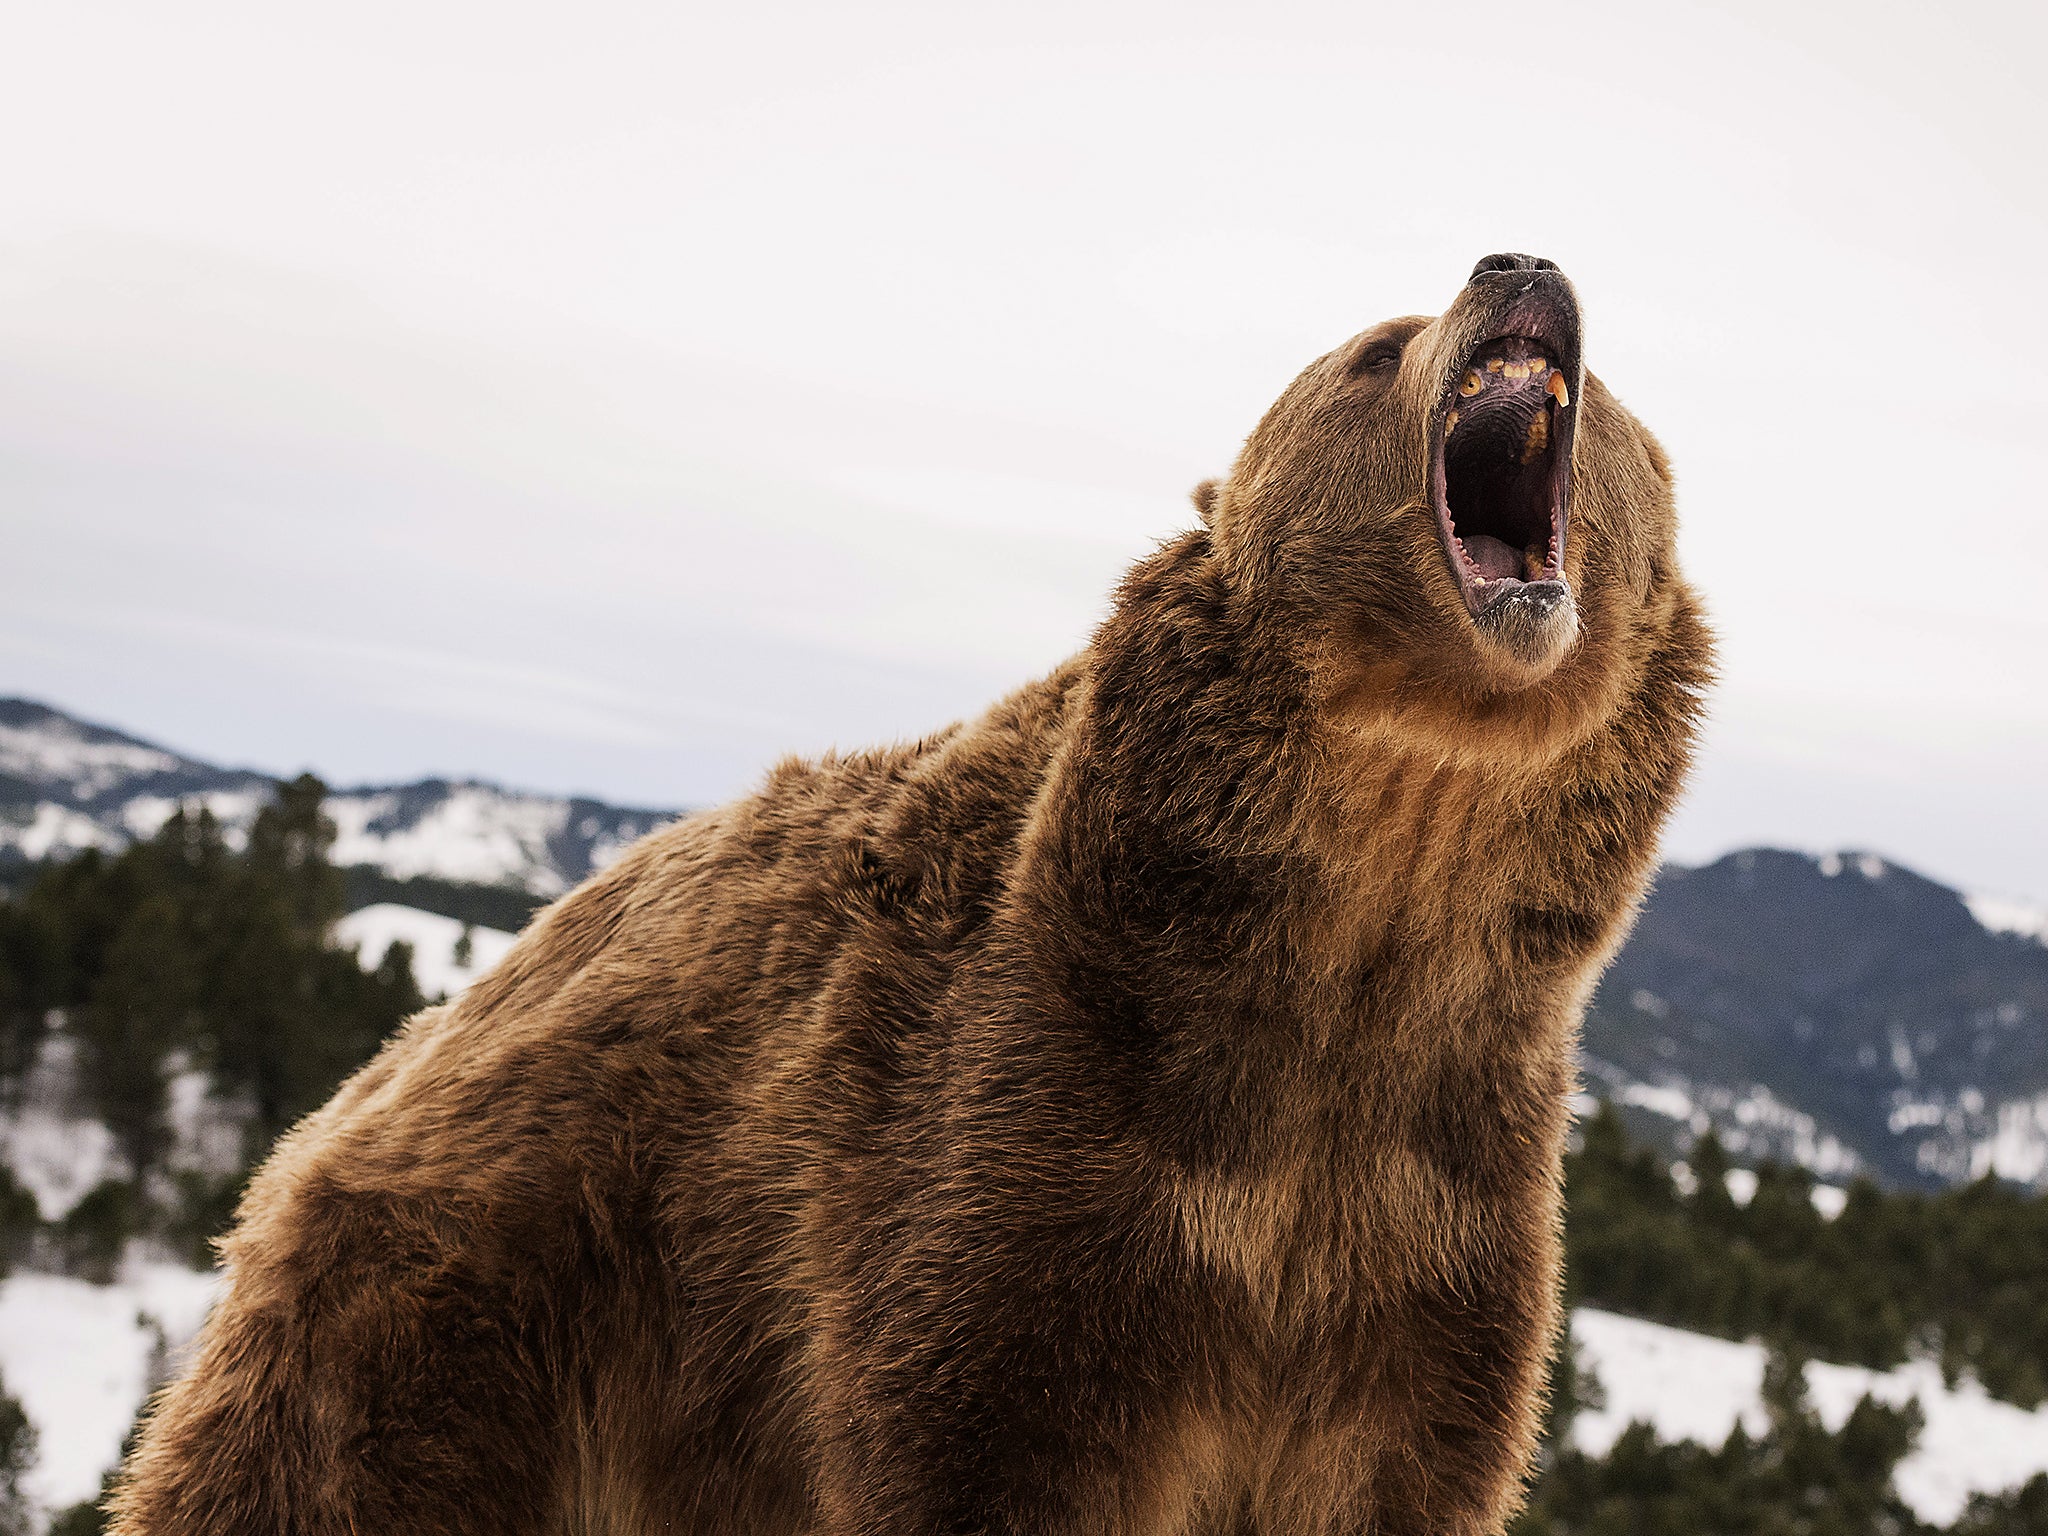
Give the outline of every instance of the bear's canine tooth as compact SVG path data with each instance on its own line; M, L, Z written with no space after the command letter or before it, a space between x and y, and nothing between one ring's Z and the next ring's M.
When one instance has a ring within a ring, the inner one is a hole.
M1547 385L1547 392L1555 398L1560 408L1568 407L1570 403L1569 390L1560 373L1552 373Z

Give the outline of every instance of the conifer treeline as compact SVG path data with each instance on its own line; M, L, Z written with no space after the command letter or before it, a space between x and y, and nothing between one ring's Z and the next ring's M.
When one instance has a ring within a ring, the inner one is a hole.
M1597 1405L1599 1387L1568 1350L1555 1371L1542 1474L1509 1536L1934 1536L1897 1494L1893 1476L1923 1427L1917 1405L1894 1408L1867 1398L1831 1433L1805 1401L1803 1367L1807 1356L1886 1369L1917 1353L1938 1357L1948 1378L1974 1373L1994 1394L2030 1407L2040 1400L2048 1356L2048 1199L1988 1180L1935 1194L1888 1192L1860 1182L1832 1221L1815 1209L1810 1175L1797 1167L1758 1166L1754 1196L1740 1205L1728 1194L1726 1153L1710 1134L1693 1145L1682 1181L1656 1152L1630 1144L1618 1112L1605 1104L1584 1125L1580 1148L1567 1158L1567 1286L1569 1299L1733 1339L1763 1338L1770 1348L1763 1395L1769 1428L1755 1437L1738 1425L1721 1446L1659 1442L1646 1424L1632 1425L1599 1457L1573 1446L1569 1428L1580 1407ZM1976 1496L1944 1536L2048 1536L2048 1474L2004 1494Z
M179 809L152 838L111 856L93 850L45 868L18 899L0 900L0 1070L12 1095L53 1028L69 1037L85 1109L109 1127L126 1171L90 1192L50 1240L81 1271L107 1273L128 1235L159 1235L203 1260L204 1242L224 1224L243 1175L285 1128L324 1100L422 1000L412 975L409 949L395 944L372 971L330 945L332 926L343 913L343 879L327 860L335 829L322 813L323 785L302 775L258 813L243 849L231 849L211 813ZM239 1167L215 1176L167 1168L171 1081L179 1069L201 1071L244 1130ZM0 1216L18 1258L32 1235L32 1205L9 1177L0 1180Z
M1837 1429L1830 1432L1806 1400L1802 1358L1776 1349L1768 1357L1762 1390L1768 1428L1753 1437L1739 1422L1718 1448L1689 1442L1663 1443L1640 1421L1627 1427L1603 1456L1590 1456L1570 1444L1569 1427L1583 1395L1597 1397L1597 1383L1588 1381L1569 1357L1560 1366L1539 1476L1526 1509L1510 1524L1508 1536L2048 1536L2048 1474L2003 1493L1973 1496L1955 1523L1944 1528L1923 1522L1898 1494L1893 1474L1914 1446L1923 1422L1917 1403L1894 1408L1865 1396Z
M1916 1354L1938 1358L1948 1381L1973 1373L1991 1394L2030 1409L2048 1398L2048 1199L1990 1177L1935 1193L1886 1191L1864 1180L1851 1186L1839 1216L1826 1220L1812 1203L1812 1176L1797 1166L1760 1164L1753 1197L1740 1206L1728 1194L1726 1153L1710 1133L1692 1147L1687 1194L1661 1156L1630 1144L1617 1112L1606 1105L1583 1126L1583 1148L1568 1158L1567 1277L1572 1299L1730 1339L1770 1338L1811 1357L1887 1370Z

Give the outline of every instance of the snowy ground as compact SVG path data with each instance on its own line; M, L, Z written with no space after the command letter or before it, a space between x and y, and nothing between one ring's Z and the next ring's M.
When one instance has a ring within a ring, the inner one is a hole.
M1589 1308L1574 1314L1573 1337L1605 1392L1605 1408L1580 1414L1573 1435L1581 1449L1602 1454L1632 1420L1647 1420L1665 1440L1689 1439L1717 1446L1740 1419L1753 1434L1768 1428L1760 1397L1766 1355L1761 1345L1715 1339ZM1915 1362L1889 1373L1815 1362L1807 1368L1808 1397L1828 1427L1837 1429L1865 1393L1895 1406L1917 1398L1927 1419L1917 1448L1898 1469L1896 1485L1902 1498L1925 1520L1944 1525L1957 1517L1971 1492L2001 1492L2048 1468L2048 1407L2029 1412L1989 1398L1972 1382L1948 1391L1933 1363Z
M484 927L469 927L471 953L468 965L457 964L454 953L466 926L454 919L397 904L380 903L351 912L336 925L336 944L357 947L361 962L367 969L379 963L392 943L401 939L413 945L413 972L423 994L430 998L443 994L453 997L499 962L515 941L515 935Z
M31 1497L51 1509L94 1496L148 1387L161 1340L173 1353L194 1334L217 1289L218 1277L165 1264L134 1261L112 1287L40 1274L18 1274L0 1283L0 1372L40 1431L41 1456L26 1485ZM1664 1438L1719 1444L1739 1420L1754 1433L1767 1428L1760 1399L1765 1355L1760 1345L1714 1339L1590 1308L1574 1315L1573 1335L1604 1390L1606 1407L1580 1415L1574 1436L1583 1449L1603 1453L1631 1420L1646 1420ZM1972 1492L2003 1491L2048 1468L2048 1408L2029 1412L1988 1398L1970 1383L1950 1392L1931 1363L1915 1363L1888 1374L1815 1362L1808 1370L1809 1397L1827 1425L1837 1428L1866 1391L1893 1405L1917 1398L1927 1418L1919 1447L1898 1470L1898 1491L1923 1519L1952 1522Z
M39 1432L39 1457L23 1484L31 1499L50 1510L97 1496L103 1472L113 1465L166 1345L173 1351L195 1333L215 1295L218 1277L172 1264L136 1260L126 1265L118 1282L107 1287L47 1274L19 1273L0 1283L0 1374Z

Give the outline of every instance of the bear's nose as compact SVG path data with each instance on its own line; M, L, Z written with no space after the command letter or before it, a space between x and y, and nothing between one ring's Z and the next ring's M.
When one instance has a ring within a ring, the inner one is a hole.
M1469 281L1488 273L1526 271L1558 271L1557 264L1549 259L1520 253L1496 253L1481 258L1473 269Z

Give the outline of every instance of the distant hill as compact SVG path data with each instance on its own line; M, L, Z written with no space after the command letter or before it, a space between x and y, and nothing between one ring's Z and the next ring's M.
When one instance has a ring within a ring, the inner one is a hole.
M1796 1160L1831 1178L1863 1170L1892 1183L1949 1182L1993 1172L2023 1183L2048 1186L2048 956L2041 913L2016 903L1969 897L1871 854L1823 855L1749 849L1698 869L1667 867L1587 1015L1584 1040L1588 1084L1645 1115L1694 1131L1711 1121L1738 1153Z
M338 828L334 863L369 867L399 881L419 878L515 888L537 898L558 895L610 861L625 845L677 814L672 811L617 807L597 800L526 794L482 781L429 779L414 783L335 790L326 805ZM117 848L154 832L180 802L201 802L235 833L244 830L276 784L264 774L212 765L30 700L0 698L0 861L33 861L69 855L88 847Z
M1679 1155L1710 1124L1738 1157L1792 1159L1835 1181L1866 1173L1890 1184L1938 1184L1989 1173L2048 1188L2048 913L2021 903L1965 895L1874 855L1747 850L1698 869L1667 867L1586 1016L1584 1063L1589 1088L1626 1106L1634 1127ZM519 793L479 779L338 790L327 803L341 833L332 857L351 871L350 906L396 903L491 928L516 930L534 905L569 888L675 812ZM156 829L179 801L202 800L231 827L244 827L275 784L265 774L217 767L31 701L0 698L0 863L62 857L88 846L116 847Z

